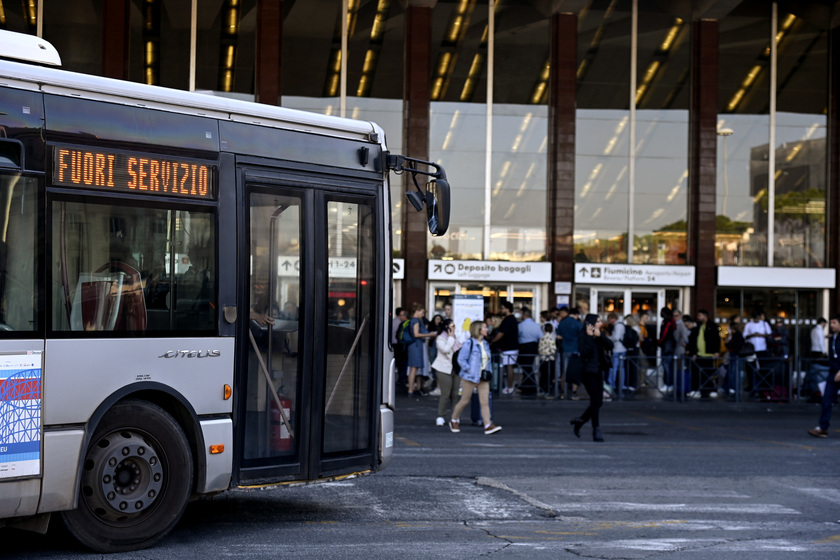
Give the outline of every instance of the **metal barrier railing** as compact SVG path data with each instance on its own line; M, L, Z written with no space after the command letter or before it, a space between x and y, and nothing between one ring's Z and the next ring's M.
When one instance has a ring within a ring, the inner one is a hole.
M612 386L604 385L614 400L644 398L683 401L696 396L719 396L733 401L756 400L772 402L788 402L818 399L824 389L820 386L828 377L828 360L824 357L755 356L747 357L728 354L718 358L692 359L674 355L652 356L623 354L618 357L616 375L606 378L616 380ZM570 386L568 373L562 365L567 362L562 352L558 352L553 360L547 361L535 354L520 354L514 368L514 383L519 393L552 398L570 398ZM507 367L501 365L502 356L493 353L491 360L493 375L490 388L498 396L507 383Z
M729 355L694 359L673 355L661 356L619 355L615 375L604 379L615 379L614 385L604 385L614 400L649 398L680 402L699 397L716 397L738 402L753 400L772 402L792 402L806 399L821 392L819 384L827 379L828 373L827 359L781 356L755 356L749 357ZM564 358L561 352L552 360L545 360L534 354L521 354L513 366L514 386L519 395L553 398L570 398L569 372L563 370ZM502 365L502 356L495 354L491 357L492 371L491 390L498 396L508 384L507 366Z

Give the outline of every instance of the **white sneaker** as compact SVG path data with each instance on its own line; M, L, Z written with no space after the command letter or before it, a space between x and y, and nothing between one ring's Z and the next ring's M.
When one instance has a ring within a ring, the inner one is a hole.
M719 396L718 392L712 391L709 395L710 398L717 398Z
M445 424L446 423L444 418L442 417L437 417L436 422L436 426L444 426Z
M430 392L429 395L432 396L440 396L441 394L440 388L436 388Z
M701 396L699 391L690 391L687 396L690 398L694 399L698 399Z

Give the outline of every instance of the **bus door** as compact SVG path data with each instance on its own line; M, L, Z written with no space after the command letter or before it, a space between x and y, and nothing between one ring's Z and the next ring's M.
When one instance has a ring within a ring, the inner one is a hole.
M372 468L375 458L377 403L374 397L376 360L372 360L375 321L373 311L375 248L374 197L346 195L336 191L292 187L285 184L246 179L246 225L249 250L240 259L247 285L249 314L247 331L242 334L244 381L239 387L242 417L239 480L241 485L312 479L329 476L329 471L357 466L360 471Z

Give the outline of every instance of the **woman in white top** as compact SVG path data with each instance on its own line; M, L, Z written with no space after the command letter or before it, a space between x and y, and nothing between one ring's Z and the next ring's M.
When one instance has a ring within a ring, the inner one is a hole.
M444 426L446 422L444 416L447 410L451 410L459 399L460 376L458 374L459 368L453 366L453 355L460 349L461 344L455 336L455 325L453 319L445 319L438 325L438 335L435 341L437 354L431 366L435 370L440 394L438 405L438 416L436 420L436 426Z

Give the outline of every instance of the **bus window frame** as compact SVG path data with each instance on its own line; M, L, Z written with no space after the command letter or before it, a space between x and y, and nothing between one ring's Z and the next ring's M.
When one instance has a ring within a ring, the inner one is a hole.
M46 219L45 198L45 174L28 170L4 167L0 169L0 175L18 175L35 181L37 207L35 218L36 239L35 244L37 252L34 257L35 297L35 312L33 316L36 322L35 328L26 331L16 330L3 330L1 340L44 339L46 331L46 277L47 257L45 223Z
M64 187L48 187L46 191L45 218L45 226L43 230L46 262L52 263L59 258L60 250L53 245L53 221L56 203L73 203L164 210L172 212L198 210L211 216L214 227L213 238L215 260L213 301L216 302L215 317L212 329L176 329L132 331L103 330L99 331L57 330L52 323L52 308L58 304L47 286L51 286L57 281L60 285L61 279L55 279L52 267L45 266L44 275L44 295L45 299L43 308L46 337L54 339L88 339L109 338L134 339L195 337L208 338L219 336L219 321L223 319L219 308L220 286L219 258L220 254L219 205L217 201L200 201L175 197L146 196L130 193L108 193Z

